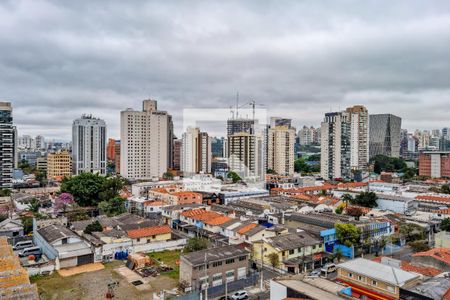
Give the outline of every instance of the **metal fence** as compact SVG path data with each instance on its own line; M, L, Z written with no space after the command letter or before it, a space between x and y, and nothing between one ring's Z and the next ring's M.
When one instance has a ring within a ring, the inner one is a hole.
M227 290L229 296L234 292L252 286L259 284L259 274L255 273L243 279L238 280L231 282L227 284ZM216 286L208 288L208 298L214 298L219 297L225 295L225 285ZM181 300L196 300L200 299L200 291L193 291L193 292L180 296L174 299Z

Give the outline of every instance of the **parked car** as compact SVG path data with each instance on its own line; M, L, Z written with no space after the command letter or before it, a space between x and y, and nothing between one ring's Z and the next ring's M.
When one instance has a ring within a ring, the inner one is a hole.
M21 250L27 248L33 247L34 245L32 240L28 240L26 241L22 241L18 242L13 246L13 250Z
M34 247L26 248L19 252L19 257L23 257L31 255L38 256L40 257L42 255L42 251L41 251L40 247L36 246Z
M231 300L233 299L229 296L223 296L218 299L220 300Z
M336 265L333 263L329 263L325 264L321 269L321 272L324 273L331 273L336 271Z
M246 291L238 291L233 294L231 298L234 300L240 300L247 299L248 297L248 295Z
M317 269L312 271L307 275L310 277L319 277L321 274L321 270L319 269Z

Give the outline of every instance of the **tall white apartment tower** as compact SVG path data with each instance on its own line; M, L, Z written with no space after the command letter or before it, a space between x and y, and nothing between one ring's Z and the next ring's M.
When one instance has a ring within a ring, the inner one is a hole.
M121 112L121 127L120 174L124 177L129 179L144 180L163 177L162 176L172 164L173 123L171 115L164 111L157 111L157 101L153 100L143 100L143 111L136 111L130 108Z
M92 117L92 115L83 115L82 117L73 121L72 132L72 152L73 172L77 175L81 173L94 173L102 175L106 175L106 166L107 162L106 153L106 124L104 120Z
M294 175L294 149L296 129L286 125L282 125L280 126L271 126L268 130L267 155L268 156L267 163L267 168L272 170L281 175Z
M206 173L211 173L211 161L212 157L211 146L211 140L206 132L201 132L199 128L188 127L182 136L181 166L181 170L182 170L185 176L187 176L201 172Z
M321 125L321 176L325 179L346 178L350 178L351 174L350 161L350 118L348 112L332 112L325 114L325 118Z
M361 170L366 169L369 161L369 116L368 111L365 107L360 105L355 105L357 106L350 107L346 109L350 119L351 125L350 132L351 130L350 139L350 165L352 169L357 170Z
M15 143L14 134L13 120L12 113L12 107L10 102L0 102L0 188L12 188L12 175L14 164Z

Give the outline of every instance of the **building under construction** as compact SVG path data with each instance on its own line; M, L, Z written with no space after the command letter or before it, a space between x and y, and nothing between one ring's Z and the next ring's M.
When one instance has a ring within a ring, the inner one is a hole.
M0 299L39 299L37 287L35 284L30 284L29 276L27 270L20 265L19 258L13 253L13 249L8 243L6 238L0 237Z

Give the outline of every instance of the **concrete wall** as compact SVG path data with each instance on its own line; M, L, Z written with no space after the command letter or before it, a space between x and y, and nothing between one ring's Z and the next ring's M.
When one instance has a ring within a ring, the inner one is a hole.
M133 248L133 252L157 252L167 250L181 249L182 248L186 245L187 241L186 239L180 239L176 240L171 240L167 241L155 242L147 244L139 245L134 245Z

